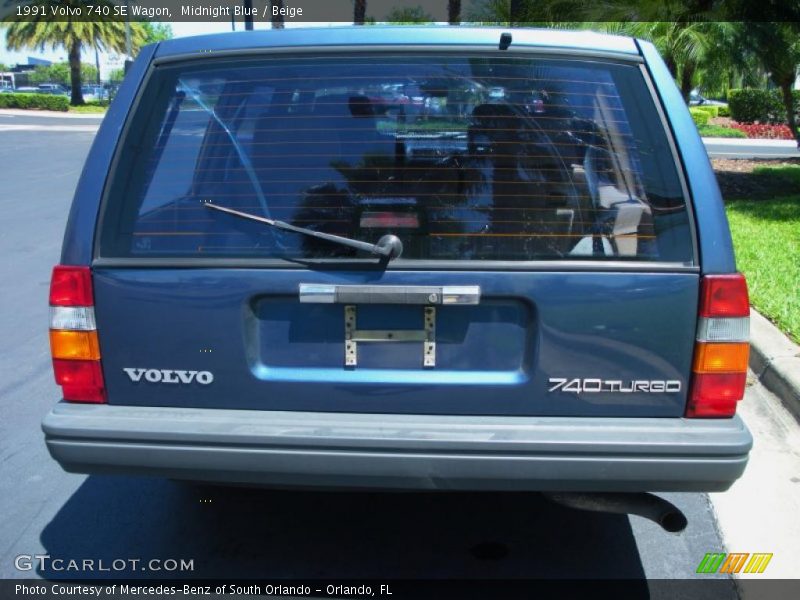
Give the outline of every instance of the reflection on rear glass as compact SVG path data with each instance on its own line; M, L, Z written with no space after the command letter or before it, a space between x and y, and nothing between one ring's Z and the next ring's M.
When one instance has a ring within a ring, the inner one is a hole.
M667 140L640 70L635 65L482 55L364 56L355 57L274 58L232 63L206 61L199 66L163 68L154 76L153 117L127 140L126 157L114 184L126 200L113 221L118 228L102 240L101 253L120 256L209 256L283 258L364 258L360 251L203 210L204 201L371 243L390 232L403 239L405 260L464 260L624 259L691 262L692 252L688 215Z

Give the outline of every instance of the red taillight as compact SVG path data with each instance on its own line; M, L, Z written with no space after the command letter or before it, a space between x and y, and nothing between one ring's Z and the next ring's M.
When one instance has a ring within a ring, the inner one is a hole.
M737 403L742 398L746 382L746 373L731 373L725 374L707 373L694 375L691 388L691 396L686 412L686 417L729 417L735 415Z
M93 306L93 300L90 267L66 266L58 265L53 270L51 281L49 302L51 306Z
M736 411L737 403L744 395L749 347L748 341L749 329L749 301L746 281L741 274L728 275L710 275L703 277L701 284L699 314L694 357L692 382L685 416L692 418L702 417L709 418L732 417Z
M64 399L73 402L104 403L106 399L94 314L94 305L91 273L89 267L67 266L58 265L53 270L50 291L50 330L51 352L56 383L61 386Z
M74 360L54 359L53 364L56 383L62 387L63 396L65 400L75 402L103 403L106 401L103 377L99 361L87 360Z
M699 317L716 317L720 318L731 317L749 317L749 300L746 280L741 273L729 275L711 275L703 277L701 284L701 299L699 311Z

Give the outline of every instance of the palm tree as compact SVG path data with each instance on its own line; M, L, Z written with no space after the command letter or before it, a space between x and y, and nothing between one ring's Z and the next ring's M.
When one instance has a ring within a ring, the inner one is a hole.
M284 8L284 4L283 0L271 0L271 7L278 7L277 15L274 9L271 10L271 25L273 29L284 29L284 17L282 13L282 9Z
M448 0L448 25L459 25L461 20L461 0Z
M650 23L640 23L632 24L633 29L632 34L653 42L661 53L670 72L676 79L684 99L688 102L689 95L694 86L695 76L700 66L712 50L715 38L715 28L723 24L716 22L710 22L661 21Z
M511 26L518 26L523 22L527 7L525 0L510 0L509 13L509 21Z
M365 25L366 7L366 0L354 0L354 14L353 21L354 25Z
M725 35L724 29L728 24L720 21L712 0L696 0L684 3L671 3L660 0L618 0L612 4L604 3L589 4L579 0L566 0L560 5L562 10L570 8L576 17L589 21L601 18L604 22L594 23L592 28L639 37L653 42L661 54L670 72L677 81L684 98L687 102L701 65L707 63L713 54L716 60L720 59L715 43Z
M390 24L404 25L417 24L425 24L433 22L432 16L425 12L421 6L413 7L398 7L392 10L386 17L386 22Z
M800 25L796 22L753 22L748 24L740 39L743 47L749 48L768 73L771 80L780 91L788 125L800 149L800 132L795 113L796 109L792 90L796 80L800 66Z
M253 21L252 10L252 0L243 0L242 4L246 14L244 18L245 26L245 30L252 31L254 25Z
M580 27L581 23L572 22L567 19L576 18L587 0L475 0L471 5L471 9L467 16L467 20L480 23L497 25L501 24L516 27L524 26L558 28L573 28Z
M126 45L125 23L118 17L98 17L92 20L54 20L50 11L51 7L69 5L76 8L81 8L84 14L88 14L87 6L108 6L113 16L113 3L109 0L30 0L28 3L46 7L45 15L20 20L13 14L5 18L7 49L16 51L26 48L35 48L41 51L48 47L55 49L63 46L67 51L70 68L71 98L71 105L84 105L81 89L81 52L84 45L101 49L119 52L125 51ZM132 45L136 50L143 44L144 32L138 23L130 23Z

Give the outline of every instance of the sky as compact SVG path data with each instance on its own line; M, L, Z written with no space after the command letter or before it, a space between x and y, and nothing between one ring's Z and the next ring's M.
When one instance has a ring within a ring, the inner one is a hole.
M423 5L429 14L438 22L444 22L446 18L446 0L367 0L367 17L373 16L379 21L386 16L392 8ZM0 63L11 66L18 64L27 64L29 56L58 62L67 60L67 52L62 47L54 51L48 49L43 52L32 50L13 52L6 50L5 31L0 28ZM227 22L170 22L174 37L181 37L213 33L231 32L231 23ZM124 56L100 52L101 78L106 78L111 69L122 68ZM285 24L286 28L308 26L340 26L348 23L295 23L287 20ZM95 59L94 49L84 47L82 61L94 65ZM270 23L256 20L254 24L255 29L270 29ZM468 0L462 3L462 12L467 13L472 0ZM236 31L244 31L244 23L240 20L236 20ZM327 2L333 2L334 0L321 0ZM344 0L335 0L340 3ZM256 0L254 4L260 3Z
M6 49L5 30L0 30L0 63L10 66L28 63L28 57L41 58L55 62L67 61L67 53L64 48L60 48L55 51L49 50L42 52L35 50L26 50L19 52L13 52ZM171 22L174 37L182 37L214 33L231 32L231 23L196 22ZM122 67L124 57L115 53L110 54L101 52L100 57L101 78L106 78L110 70ZM94 50L83 48L82 62L94 64L95 60ZM269 28L269 23L263 23L255 22L254 29L264 29ZM236 31L244 30L243 22L236 22ZM304 23L303 26L318 25L327 25L327 23L318 24Z

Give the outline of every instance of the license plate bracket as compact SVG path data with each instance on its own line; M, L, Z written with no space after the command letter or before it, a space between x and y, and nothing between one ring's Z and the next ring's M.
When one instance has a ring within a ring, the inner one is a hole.
M423 330L383 330L360 330L357 326L357 305L345 305L344 310L345 340L345 366L355 368L358 363L358 344L379 342L386 343L422 343L422 366L426 368L436 367L436 344L435 340L436 322L436 308L432 306L422 306L423 316Z

